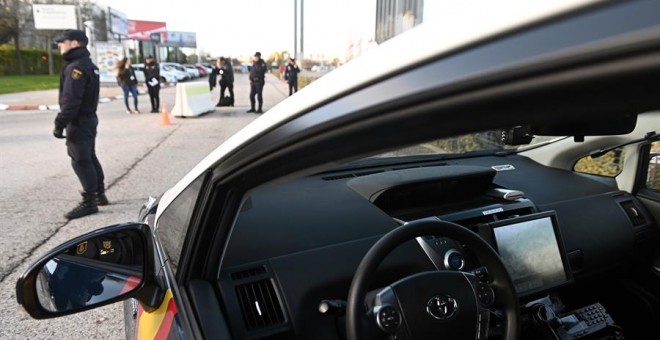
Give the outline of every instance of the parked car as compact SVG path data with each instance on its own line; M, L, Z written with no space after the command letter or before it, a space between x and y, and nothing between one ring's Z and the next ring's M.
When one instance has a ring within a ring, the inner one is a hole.
M207 74L210 74L212 71L214 67L215 66L209 63L201 63L196 65L201 65L207 72Z
M182 65L192 78L199 78L200 76L200 72L195 65L191 64L182 64Z
M146 202L136 221L102 228L62 244L33 263L17 281L17 301L33 318L50 318L74 313L125 300L129 338L148 333L170 338L256 339L650 339L660 321L660 197L655 156L660 149L660 1L615 1L603 3L532 2L513 11L496 3L483 9L493 21L448 16L448 20L429 21L376 47L290 96L219 146L163 195ZM73 266L80 273L65 282L61 273Z
M159 65L161 65L161 69L164 69L168 71L171 71L176 74L178 81L182 81L192 79L191 75L190 74L182 65L178 63L168 62L163 62Z
M167 67L163 67L163 65L160 65L160 83L166 85L175 85L178 81L177 73L172 71L172 69ZM132 66L135 70L137 80L140 84L144 84L145 82L144 68L144 64L141 63L137 64L132 64Z
M206 68L199 64L195 64L194 67L198 69L200 76L205 76L209 74L210 73Z

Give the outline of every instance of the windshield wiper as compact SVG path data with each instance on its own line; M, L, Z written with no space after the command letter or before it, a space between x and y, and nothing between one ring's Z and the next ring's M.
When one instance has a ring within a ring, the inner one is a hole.
M646 141L652 141L660 139L660 135L654 131L646 133L644 137L634 140L602 149L595 150L589 153L591 158L597 158L602 156L608 152L621 147L641 142Z

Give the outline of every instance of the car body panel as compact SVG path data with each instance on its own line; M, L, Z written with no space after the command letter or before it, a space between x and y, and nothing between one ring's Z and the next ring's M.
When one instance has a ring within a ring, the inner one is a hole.
M172 291L168 289L165 294L162 304L154 311L149 313L144 311L143 307L139 304L136 321L136 330L135 339L183 339L182 335L183 333L180 320L178 317L178 312L175 301L172 294Z

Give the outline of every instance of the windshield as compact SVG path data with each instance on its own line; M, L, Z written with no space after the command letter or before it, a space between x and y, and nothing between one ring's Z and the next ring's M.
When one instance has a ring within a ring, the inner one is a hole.
M567 137L558 137L538 136L533 138L531 143L523 145L506 145L501 142L502 134L502 130L490 130L487 131L456 136L431 141L383 153L369 158L382 158L432 155L450 155L454 158L466 157L476 153L480 154L489 153L493 154L500 151L518 152L557 141Z

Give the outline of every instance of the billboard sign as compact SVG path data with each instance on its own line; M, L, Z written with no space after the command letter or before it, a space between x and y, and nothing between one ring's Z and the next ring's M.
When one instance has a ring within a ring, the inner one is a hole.
M101 42L97 42L95 47L96 51L96 63L99 69L100 79L101 83L112 83L116 82L117 69L116 66L119 60L122 60L124 51L121 43Z
M109 27L111 33L115 35L126 36L128 35L128 22L127 18L125 14L114 9L108 6L108 12L110 23Z
M128 39L147 41L151 40L151 33L161 33L161 38L167 32L166 23L164 22L143 21L133 20L128 20Z
M196 48L196 32L189 32L167 31L167 38L163 45L168 46L187 47Z
M43 30L52 30L77 29L77 23L76 10L74 5L50 5L32 4L33 12L33 16L36 29Z

